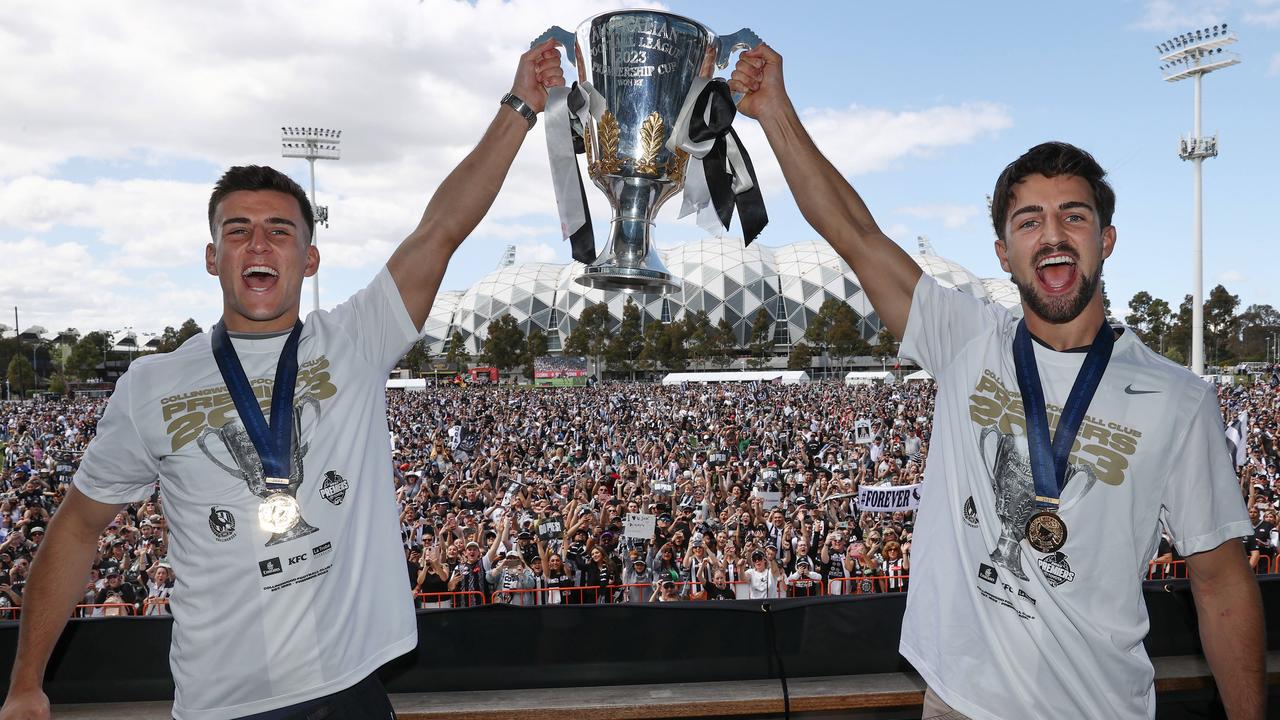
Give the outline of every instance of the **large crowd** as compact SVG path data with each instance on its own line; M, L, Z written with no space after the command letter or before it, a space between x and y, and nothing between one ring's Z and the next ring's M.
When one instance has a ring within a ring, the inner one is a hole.
M802 385L746 384L668 386L608 383L587 388L449 387L420 392L388 390L388 416L408 582L422 608L501 602L520 604L654 602L906 591L909 581L913 511L870 512L858 507L858 488L920 484L928 454L934 394L931 383L848 386L827 382ZM105 406L103 399L0 403L3 482L0 491L0 620L19 612L27 572ZM158 492L146 502L127 506L103 533L78 614L91 615L164 613L176 580L167 562L163 497ZM1220 388L1223 417L1229 423L1247 413L1246 452L1240 469L1241 487L1257 530L1245 547L1257 572L1275 572L1280 536L1279 408L1275 377L1265 374L1249 386ZM1152 568L1160 576L1176 574L1177 556L1164 542Z

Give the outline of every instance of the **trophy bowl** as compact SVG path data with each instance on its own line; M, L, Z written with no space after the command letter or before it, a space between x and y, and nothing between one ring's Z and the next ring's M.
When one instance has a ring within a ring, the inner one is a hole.
M609 238L605 248L575 281L589 287L641 294L663 294L680 290L680 282L669 273L653 246L654 216L665 201L683 189L688 153L666 147L672 128L696 77L710 77L716 68L726 68L731 52L759 44L759 38L746 28L723 38L694 20L679 15L649 10L623 10L602 13L583 22L574 34L555 26L533 43L554 39L564 46L570 62L577 67L578 82L593 89L589 124L580 129L590 178L609 200L612 210Z

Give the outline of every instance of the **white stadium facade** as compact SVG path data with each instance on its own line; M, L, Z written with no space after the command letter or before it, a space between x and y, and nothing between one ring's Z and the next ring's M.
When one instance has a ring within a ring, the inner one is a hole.
M461 332L468 354L478 355L490 322L506 313L512 315L523 333L538 328L547 335L550 353L559 353L586 306L607 302L615 330L621 322L628 297L641 308L641 323L680 321L688 314L705 309L713 326L727 317L741 348L747 346L755 314L764 307L773 321L772 334L777 352L784 352L803 337L806 327L828 297L848 304L859 319L861 334L873 343L881 325L854 272L823 240L771 247L756 243L744 248L741 239L709 237L658 251L664 263L682 283L682 290L666 295L630 295L586 288L574 281L582 272L582 264L529 263L505 265L490 273L466 291L440 291L423 332L432 355L445 354L447 340L456 331ZM1020 312L1018 291L1009 279L981 279L954 261L937 256L922 237L919 251L911 257L940 284Z

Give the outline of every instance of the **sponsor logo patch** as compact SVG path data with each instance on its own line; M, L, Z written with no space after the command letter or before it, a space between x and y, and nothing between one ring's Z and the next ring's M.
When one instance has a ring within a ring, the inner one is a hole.
M265 577L281 573L283 568L279 557L274 557L259 562L261 574Z
M326 541L326 542L313 548L311 553L313 557L318 556L331 550L332 546L331 542Z
M994 567L983 563L985 564L980 564L980 568L978 574L979 578L989 583L994 584L997 582L998 576L997 572Z

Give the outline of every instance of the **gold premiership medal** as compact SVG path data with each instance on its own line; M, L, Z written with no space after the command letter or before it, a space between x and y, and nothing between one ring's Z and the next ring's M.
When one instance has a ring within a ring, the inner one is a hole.
M1031 516L1026 527L1026 537L1029 543L1035 550L1046 554L1058 551L1065 543L1067 536L1067 528L1064 522L1056 513L1047 511L1040 511Z
M276 492L265 497L259 507L259 520L263 529L276 534L284 533L294 527L300 519L300 506L294 497L284 493Z

